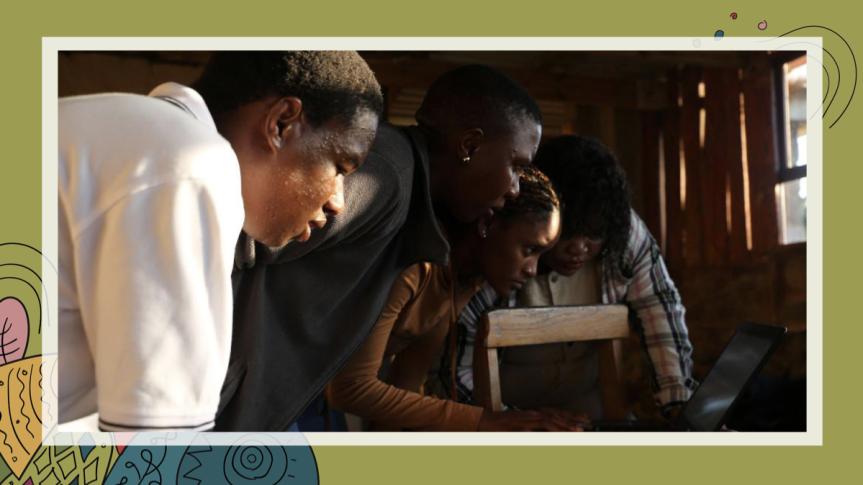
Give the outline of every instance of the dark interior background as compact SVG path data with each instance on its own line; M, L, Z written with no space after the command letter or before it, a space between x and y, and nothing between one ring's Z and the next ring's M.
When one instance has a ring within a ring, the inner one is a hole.
M783 141L777 114L776 65L802 53L734 52L466 52L374 52L362 52L386 91L386 118L394 124L410 124L427 87L440 74L461 64L482 63L498 68L520 82L539 102L544 117L543 138L575 133L597 137L614 150L628 174L635 206L659 242L687 309L687 320L695 352L695 376L703 377L739 323L749 321L786 325L790 332L735 418L742 429L800 429L806 424L804 403L806 348L806 243L781 244L776 192ZM193 82L210 54L206 52L136 52L62 52L59 57L59 96L111 91L145 93L162 81ZM629 392L642 415L655 414L636 343L626 345Z

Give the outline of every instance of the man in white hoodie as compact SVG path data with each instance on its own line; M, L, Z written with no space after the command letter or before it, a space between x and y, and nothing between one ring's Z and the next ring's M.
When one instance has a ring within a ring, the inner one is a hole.
M92 431L93 415L98 412L98 428L109 431L147 428L201 430L212 427L229 358L232 323L231 273L236 242L241 230L268 246L281 246L292 240L306 240L344 207L343 178L362 164L374 138L382 107L381 89L366 63L355 52L234 52L215 54L194 89L174 83L161 84L148 95L110 94L62 99L59 110L59 289L60 293L59 380L60 423L80 420L65 430Z

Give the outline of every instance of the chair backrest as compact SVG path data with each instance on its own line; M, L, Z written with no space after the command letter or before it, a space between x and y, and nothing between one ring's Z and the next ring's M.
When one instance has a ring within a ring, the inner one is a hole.
M627 413L621 379L619 351L614 343L629 337L628 308L624 305L591 305L587 306L566 306L501 309L489 312L483 317L477 334L474 355L474 395L477 402L488 410L501 411L502 406L497 349L505 347L563 342L600 341L599 356L600 381L605 416L612 419L622 418Z

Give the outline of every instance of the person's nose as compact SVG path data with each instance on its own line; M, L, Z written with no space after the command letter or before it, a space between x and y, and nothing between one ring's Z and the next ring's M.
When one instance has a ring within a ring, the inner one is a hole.
M578 249L581 254L586 254L589 250L588 246L587 241L586 239L580 239Z
M513 199L517 198L520 192L519 176L517 172L514 171L512 174L511 183L509 189L506 194L506 198Z
M582 237L577 237L570 246L569 253L573 255L578 255L587 253L588 249L586 239Z
M526 265L524 269L524 273L527 278L531 278L536 276L537 272L538 262L538 258L530 258Z
M335 182L335 190L324 206L324 211L327 215L334 216L339 214L343 211L345 206L344 189L344 175L337 175Z

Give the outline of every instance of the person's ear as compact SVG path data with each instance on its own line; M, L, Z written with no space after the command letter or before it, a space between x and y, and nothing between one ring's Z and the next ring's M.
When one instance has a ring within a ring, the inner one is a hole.
M477 227L477 233L481 239L486 239L490 233L492 229L497 226L497 219L494 215L490 214L486 214L477 219L476 225Z
M266 143L270 151L277 152L283 148L291 139L300 135L303 129L305 121L302 102L299 98L293 97L283 97L274 101L270 106L267 112L265 120L265 131Z
M482 129L478 128L472 128L462 132L458 139L457 154L462 163L467 164L480 148L484 140L484 133Z

